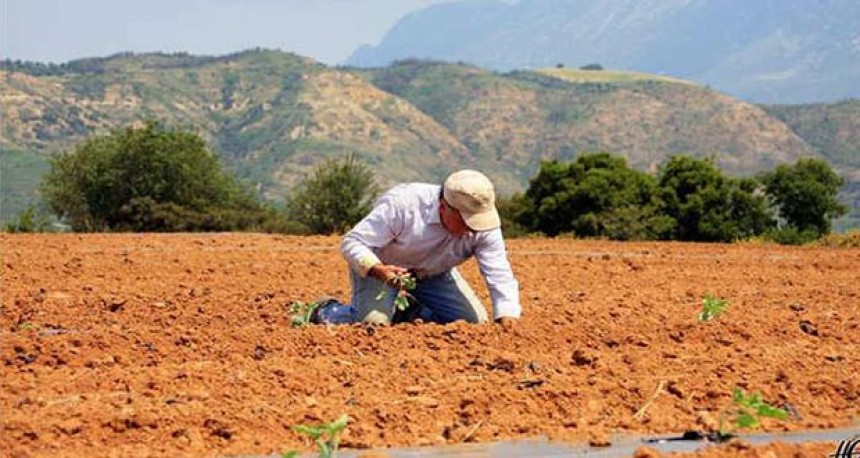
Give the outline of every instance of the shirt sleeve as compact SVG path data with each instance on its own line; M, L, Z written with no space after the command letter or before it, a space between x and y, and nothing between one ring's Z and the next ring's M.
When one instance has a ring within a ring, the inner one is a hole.
M391 196L382 196L371 212L343 237L340 251L350 266L364 278L372 267L381 262L375 253L373 248L381 248L392 242L402 232L404 223L403 205L395 198Z
M485 280L493 303L494 319L505 317L519 318L521 314L521 307L518 283L513 274L507 255L503 237L500 229L496 229L486 233L476 248L475 255L480 270Z

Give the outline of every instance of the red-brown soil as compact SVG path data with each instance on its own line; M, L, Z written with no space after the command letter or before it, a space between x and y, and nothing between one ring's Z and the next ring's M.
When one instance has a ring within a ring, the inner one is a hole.
M791 248L778 246L608 242L540 239L508 241L510 257L521 286L524 315L518 326L405 324L383 328L356 326L291 328L288 305L327 293L348 300L348 281L336 238L240 234L124 235L18 235L0 234L2 294L0 349L0 448L4 457L36 455L100 456L264 454L313 447L290 426L330 421L345 413L353 419L343 437L343 447L357 448L494 441L545 436L559 440L600 442L615 432L662 434L713 427L720 409L730 404L732 387L761 392L768 402L791 408L791 422L764 421L763 430L775 431L850 426L860 412L860 249ZM703 295L710 293L732 302L726 314L704 324L697 321ZM462 270L486 302L486 293L473 261Z

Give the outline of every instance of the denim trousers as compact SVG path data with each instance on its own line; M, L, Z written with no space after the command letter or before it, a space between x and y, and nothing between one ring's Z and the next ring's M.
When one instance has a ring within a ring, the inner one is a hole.
M487 311L473 290L457 269L454 268L446 272L430 277L418 279L416 288L408 292L413 296L413 303L418 306L417 317L427 322L446 323L461 320L472 323L486 323L488 319ZM391 323L395 313L394 303L398 290L370 276L362 277L354 269L349 269L352 292L351 304L334 304L321 313L325 322L333 324L362 322L373 323Z

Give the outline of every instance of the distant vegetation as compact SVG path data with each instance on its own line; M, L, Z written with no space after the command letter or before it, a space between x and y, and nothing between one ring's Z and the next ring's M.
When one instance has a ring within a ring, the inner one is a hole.
M0 61L0 70L19 72L34 76L58 76L74 74L100 74L112 71L122 71L123 69L114 65L118 60L133 61L137 60L142 68L193 68L214 63L227 62L234 60L250 52L263 52L261 48L250 51L246 51L219 56L195 56L186 52L166 53L162 52L138 54L131 52L122 52L107 57L85 58L59 64L7 59Z
M274 218L247 190L241 188L231 175L223 171L217 157L207 150L202 139L193 133L163 128L153 121L142 127L129 127L104 136L92 137L70 154L55 156L50 163L51 168L42 186L42 194L53 211L75 231L124 231L149 232L261 230Z
M287 210L291 220L304 226L310 233L323 234L344 233L368 214L379 191L372 170L350 153L343 160L327 159L302 181L288 199Z
M788 105L782 106L773 105L762 107L770 114L784 122L833 165L839 172L847 177L841 192L841 202L849 207L848 219L838 221L842 226L860 228L860 100L854 99L831 104Z
M593 82L619 83L649 81L666 82L695 85L695 83L686 80L645 73L628 71L610 71L604 70L599 64L593 64L582 67L578 70L567 69L563 68L548 68L536 70L537 72L567 81L576 83Z
M758 236L785 243L804 243L830 233L829 220L845 212L835 199L839 179L823 160L805 158L794 165L782 165L776 171L761 175L761 179L726 177L711 161L684 156L672 157L654 176L629 168L623 158L603 153L582 156L568 163L545 161L524 195L517 195L501 205L505 219L517 234L537 232L552 236L568 233L586 237L602 237L617 240L669 240L730 242Z
M731 178L750 177L805 157L825 157L845 180L839 200L855 212L834 222L838 231L860 224L860 167L855 150L860 142L856 101L831 105L765 108L784 123L757 107L699 86L660 76L607 70L554 69L501 73L461 63L406 60L378 69L331 68L303 57L277 51L252 50L225 56L193 56L181 53L122 54L59 65L6 61L1 66L0 91L4 98L4 122L0 124L0 223L9 222L36 202L38 183L47 170L48 155L67 154L94 136L101 136L148 119L158 119L162 126L197 134L236 179L269 205L284 207L301 182L327 159L340 159L349 151L372 171L382 188L404 181L438 182L452 170L477 167L492 177L503 197L525 191L545 160L568 162L594 151L611 152L625 158L629 167L655 177L673 155L712 160L714 166ZM630 210L614 215L619 232L641 230L623 223L641 217Z
M353 155L323 161L294 189L283 212L265 206L224 169L199 136L189 131L166 129L153 120L142 125L92 137L68 154L55 156L40 191L53 213L52 217L76 231L143 231L152 232L248 230L322 234L344 233L367 214L379 190L373 170ZM834 199L842 180L821 159L802 159L793 165L782 165L755 178L726 178L711 160L682 156L673 157L653 175L630 168L622 156L593 152L569 161L544 161L525 193L501 200L499 206L509 235L539 233L553 236L568 233L581 237L600 237L618 240L671 240L729 242L761 236L783 243L805 243L830 233L830 220L846 210ZM45 230L45 219L30 206L6 230L20 232Z

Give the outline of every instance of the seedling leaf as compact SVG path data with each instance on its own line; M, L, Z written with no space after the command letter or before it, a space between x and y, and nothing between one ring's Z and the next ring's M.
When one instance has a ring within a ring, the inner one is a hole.
M398 290L393 302L396 308L401 311L407 309L409 305L409 300L412 296L408 291L413 289L418 285L415 279L411 274L407 274L395 275L387 282ZM376 300L380 300L384 298L387 292L387 291L384 285L376 297Z
M720 418L718 436L724 439L731 436L733 432L739 429L752 427L756 427L760 425L760 418L773 418L781 420L785 420L788 416L787 412L783 409L772 406L766 403L759 392L747 394L739 387L734 387L732 394L732 404L721 411Z
M739 413L737 419L736 423L738 428L754 427L759 425L759 421L752 415L748 413Z
M708 321L720 315L725 312L729 305L728 301L723 299L717 298L709 294L702 299L702 311L699 313L698 318L700 322Z
M310 318L315 308L319 307L319 302L303 302L297 301L292 303L290 307L292 312L291 321L291 327L303 327L310 324Z
M320 458L332 458L336 456L340 440L340 435L347 426L350 418L345 414L335 420L328 423L317 425L295 425L291 428L297 432L308 436L317 443Z

